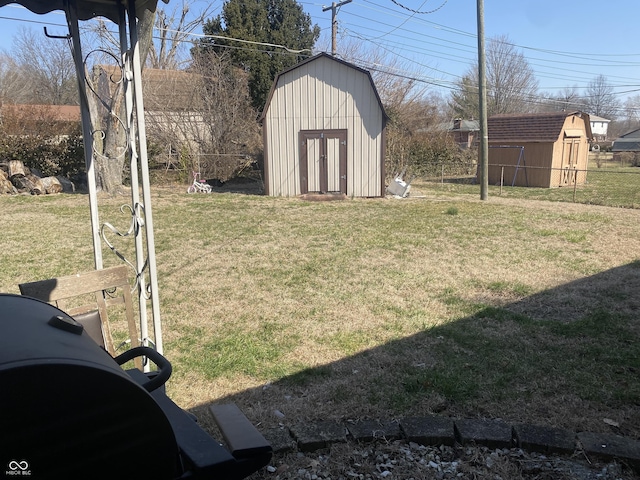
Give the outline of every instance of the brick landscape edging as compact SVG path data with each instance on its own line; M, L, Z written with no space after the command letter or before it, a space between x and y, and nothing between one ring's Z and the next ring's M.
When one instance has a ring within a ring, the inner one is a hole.
M262 433L271 443L276 454L291 451L312 452L329 446L334 443L342 443L350 440L369 442L379 439L392 440L405 440L427 446L474 444L491 448L520 448L527 451L549 454L571 454L579 450L588 455L608 461L616 459L624 461L636 469L640 468L640 441L616 435L587 432L577 432L551 427L523 424L511 425L501 421L473 419L456 419L438 416L409 417L396 421L384 421L366 420L355 422L338 422L326 421L289 427L283 426Z

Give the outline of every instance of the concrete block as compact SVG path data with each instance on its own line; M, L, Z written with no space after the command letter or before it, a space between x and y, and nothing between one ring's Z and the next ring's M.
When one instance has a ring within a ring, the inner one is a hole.
M296 447L296 442L292 436L288 428L284 427L280 428L273 428L266 431L262 432L264 436L271 445L273 449L274 453L284 453L293 451Z
M534 451L542 453L550 453L569 454L575 452L576 442L576 436L575 432L556 428L523 424L513 426L513 431L518 447L528 451Z
M296 440L299 451L313 451L324 448L333 443L346 442L346 436L347 432L345 427L341 424L334 422L326 421L308 425L298 425L291 428L291 432Z
M369 442L375 439L394 440L401 438L402 434L399 423L395 421L362 420L351 424L347 424L347 428L351 436L358 441Z
M577 436L584 450L587 455L593 455L607 460L616 459L620 459L628 462L636 468L640 468L640 441L611 434L600 434L588 432L580 432Z
M455 430L457 440L462 444L473 443L486 446L490 448L509 448L513 447L512 427L504 422L475 419L462 419L455 421Z
M429 416L427 417L408 417L400 421L400 426L407 440L424 445L443 445L453 446L455 442L454 429L454 421L448 417Z

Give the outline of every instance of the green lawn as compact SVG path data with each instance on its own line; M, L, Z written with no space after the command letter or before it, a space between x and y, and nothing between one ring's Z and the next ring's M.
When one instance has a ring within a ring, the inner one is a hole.
M584 185L549 188L513 187L507 181L502 188L498 185L489 185L488 195L512 198L566 202L629 208L640 208L640 167L622 167L607 163L602 164L602 168L597 168L594 163L590 167L587 173L587 180ZM480 187L474 175L465 177L433 178L427 181L423 180L417 180L413 182L413 186L427 191L431 194L446 195L466 194L471 195L480 195Z
M456 191L456 196L432 195L451 186L424 185L409 199L358 199L341 202L316 202L238 194L186 195L183 188L155 190L153 197L165 352L175 369L167 391L181 405L197 410L212 401L234 400L252 419L266 427L284 421L272 414L274 410L284 411L286 424L315 419L391 418L437 412L458 417L486 417L595 431L611 431L604 418L619 424L618 433L640 436L640 417L637 406L640 396L640 350L638 318L640 279L637 240L640 236L637 210L536 201L497 196L493 188L488 202L479 201L475 192ZM17 293L17 283L93 269L87 197L83 195L58 195L48 197L0 196L3 254L0 264L0 291ZM101 198L101 217L123 231L128 228L128 217L119 211L126 198ZM131 246L113 238L120 251L131 257ZM117 265L119 260L105 248L105 265Z

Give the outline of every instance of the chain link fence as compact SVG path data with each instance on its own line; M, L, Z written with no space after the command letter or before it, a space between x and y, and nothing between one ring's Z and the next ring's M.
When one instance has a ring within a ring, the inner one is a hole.
M640 209L640 168L634 167L578 169L574 168L554 168L489 164L489 187L488 192L489 196L501 196L505 197L579 203L617 207ZM426 194L432 188L432 193L443 192L480 195L480 188L476 165L467 165L461 174L460 165L434 164L429 173L412 182L421 186Z
M155 161L167 171L172 171L178 174L182 181L191 181L193 172L199 172L202 179L216 180L225 182L238 176L262 178L257 170L259 166L259 158L248 153L215 154L195 153L178 153L170 151L157 156Z

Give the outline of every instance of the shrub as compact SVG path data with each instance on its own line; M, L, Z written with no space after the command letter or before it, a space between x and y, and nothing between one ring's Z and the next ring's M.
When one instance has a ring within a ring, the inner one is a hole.
M52 135L48 136L42 135L12 135L0 134L0 157L9 160L22 160L27 167L37 169L45 176L54 176L59 175L70 177L85 170L84 149L81 135L78 133L61 137Z
M447 175L464 175L469 173L469 169L477 155L476 150L462 150L458 146L449 136L443 135L430 136L424 135L414 137L410 145L410 158L409 162L414 175L422 177L440 176L444 167Z

